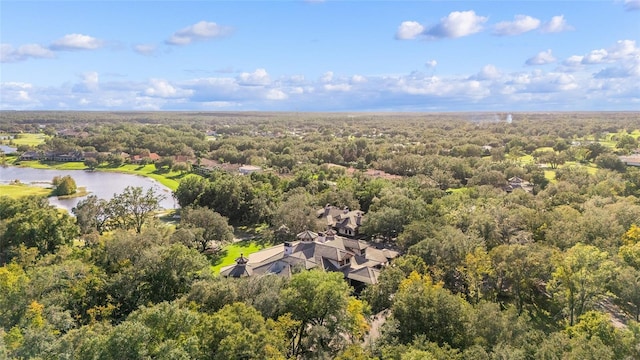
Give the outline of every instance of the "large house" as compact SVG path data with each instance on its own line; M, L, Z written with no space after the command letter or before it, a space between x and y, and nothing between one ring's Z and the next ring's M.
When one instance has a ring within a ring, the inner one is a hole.
M340 235L350 237L356 237L359 233L359 227L362 225L363 221L364 212L357 210L351 211L348 207L340 208L328 204L323 208L318 210L316 214L318 218L324 220L326 226L335 230Z
M297 241L287 242L251 254L248 258L242 255L236 260L236 264L222 268L220 274L226 277L240 277L271 274L288 277L294 273L303 270L318 269L325 271L342 272L350 284L358 290L367 284L376 284L381 269L389 264L392 259L398 256L398 252L388 249L378 249L366 241L337 236L332 229L325 232L316 233L311 231L305 231L297 235Z

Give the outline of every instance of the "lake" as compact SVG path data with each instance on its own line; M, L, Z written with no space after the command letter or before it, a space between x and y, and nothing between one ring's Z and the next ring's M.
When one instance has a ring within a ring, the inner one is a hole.
M49 187L54 176L64 176L69 175L74 179L78 187L85 187L90 195L95 195L99 198L107 200L111 199L114 194L122 193L127 186L138 187L142 187L145 192L150 188L154 189L157 194L162 194L165 198L160 202L160 206L165 209L174 209L179 207L176 200L173 198L171 190L153 179L136 175L108 172L77 170L61 170L41 169L14 167L0 167L0 183L7 184L15 180L19 180L22 183L31 185ZM56 197L50 197L48 202L58 207L63 208L70 212L72 208L76 206L78 202L87 197L80 197L61 200Z
M4 152L6 154L11 154L17 151L17 148L4 145L0 145L0 152Z

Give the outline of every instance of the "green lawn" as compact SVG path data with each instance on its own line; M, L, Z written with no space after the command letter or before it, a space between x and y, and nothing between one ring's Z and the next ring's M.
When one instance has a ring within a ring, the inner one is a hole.
M264 245L252 240L246 240L244 241L238 242L225 246L221 251L219 256L216 260L211 267L212 271L215 275L219 274L220 270L222 267L234 264L236 258L238 258L242 253L245 257L252 253L254 253L264 248Z
M540 147L535 150L536 151L542 152L555 151L553 148L554 147Z
M174 192L177 188L182 177L192 176L196 175L185 174L178 172L169 171L169 172L158 173L154 165L153 164L143 165L127 164L116 168L106 167L100 167L95 170L100 171L107 171L134 174L150 177L158 181Z
M12 184L8 185L0 184L0 195L6 195L14 199L32 195L41 196L50 196L52 189L44 188L36 186L31 186L24 184Z
M546 179L552 182L555 181L555 177L556 175L555 170L544 170L544 175Z
M11 145L17 146L19 145L23 145L36 146L45 142L46 135L42 134L31 134L27 133L25 134L17 134L15 139L11 139ZM0 133L0 136L4 136L11 135L5 133ZM5 140L4 143L9 145L9 140Z

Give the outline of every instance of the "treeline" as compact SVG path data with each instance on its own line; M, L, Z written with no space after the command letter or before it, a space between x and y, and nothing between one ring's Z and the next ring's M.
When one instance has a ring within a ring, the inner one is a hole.
M0 270L0 357L56 359L229 358L270 359L637 359L640 353L640 169L622 165L618 156L635 151L640 123L637 113L595 114L514 114L514 123L473 121L461 114L388 116L366 115L355 118L340 114L307 114L299 119L291 114L249 114L239 118L209 117L205 114L182 114L194 123L148 125L97 122L91 136L123 125L133 140L113 141L114 146L138 146L137 138L147 131L176 152L180 145L168 139L169 135L197 138L208 146L199 154L204 158L260 164L266 171L241 176L215 170L208 176L186 175L173 195L184 209L175 230L148 216L139 228L114 216L109 229L100 235L98 222L106 205L88 201L79 206L76 219L55 210L42 199L0 200L0 252L4 265ZM304 229L323 230L314 213L326 204L366 211L361 233L404 254L379 273L378 282L355 295L338 273L299 271L290 280L275 276L229 279L211 273L207 251L232 241L232 226L260 227L263 240L273 243L285 241ZM506 188L507 179L515 177L532 182L531 189ZM404 176L399 180L367 175L363 170L373 168ZM74 147L89 145L89 140L55 138ZM197 133L216 130L215 140L206 140ZM112 115L145 117L149 114Z

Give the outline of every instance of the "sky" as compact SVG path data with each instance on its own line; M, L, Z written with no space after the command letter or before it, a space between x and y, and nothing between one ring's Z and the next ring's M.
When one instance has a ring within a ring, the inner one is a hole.
M640 111L640 0L526 1L320 1L90 1L0 1L0 110L211 111L424 111L437 112L484 111Z

